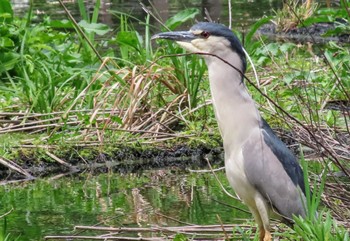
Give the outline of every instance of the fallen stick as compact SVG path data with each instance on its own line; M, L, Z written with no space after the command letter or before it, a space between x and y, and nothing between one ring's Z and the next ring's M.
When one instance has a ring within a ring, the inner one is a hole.
M15 163L10 160L6 160L2 157L0 157L0 164L1 164L16 172L17 172L25 176L29 179L34 179L36 178L32 176L32 175L22 168Z
M161 241L165 239L163 238L157 238L159 237L153 238L149 238L137 237L139 238L133 237L128 237L106 236L64 236L45 236L44 238L45 240L52 239L58 240L56 239L65 240L81 239L92 240L115 240L136 241Z

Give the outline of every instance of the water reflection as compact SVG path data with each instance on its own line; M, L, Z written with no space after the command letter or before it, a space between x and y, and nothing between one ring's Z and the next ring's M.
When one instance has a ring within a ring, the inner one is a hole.
M224 24L228 24L228 5L227 1L221 0L197 0L193 1L175 0L153 0L149 1L143 0L143 4L152 9L157 11L159 18L164 22L170 17L174 15L181 10L188 8L199 8L202 15L197 17L198 20L203 20L205 15L205 9L207 9L210 15L213 20L218 20ZM245 28L253 23L259 18L267 14L271 14L273 9L281 8L281 1L273 0L242 0L232 2L233 16L233 27L238 28ZM128 13L137 19L144 21L146 17L146 13L142 9L139 0L101 0L101 7L99 13L99 21L114 27L118 24L118 19L112 14L110 14L110 10L121 12ZM65 19L67 18L61 7L57 1L47 0L36 0L34 3L34 13L39 17L39 21L45 16L49 16L53 19ZM11 0L15 9L16 14L23 17L28 8L29 0ZM64 3L76 19L79 19L79 8L76 0L65 0ZM95 1L89 0L84 4L91 14L93 13ZM157 24L153 18L151 24Z
M181 225L177 220L185 223L204 224L218 224L217 215L219 215L224 223L238 223L240 218L250 218L250 215L215 201L219 200L226 203L243 208L242 204L225 195L218 185L212 174L185 173L177 169L148 171L138 174L105 174L94 176L88 174L55 180L42 180L14 185L0 186L0 214L6 213L11 208L15 209L7 216L8 232L16 236L21 234L21 240L41 240L45 235L62 234L72 234L74 225L94 225L119 227L124 226L148 226L154 224L165 226L176 226ZM230 190L223 172L219 176L226 187ZM0 223L1 228L4 223Z

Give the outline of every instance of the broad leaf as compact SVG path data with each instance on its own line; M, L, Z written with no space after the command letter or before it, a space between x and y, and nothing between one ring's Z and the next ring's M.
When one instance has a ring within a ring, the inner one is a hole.
M87 32L85 33L95 33L99 35L103 35L107 33L112 30L107 26L107 25L99 23L89 23L84 20L81 21L77 24Z
M122 31L117 33L116 40L118 43L119 44L129 46L139 51L141 38L136 31Z
M19 62L20 56L19 54L12 52L8 53L0 53L0 74L5 71L7 71L13 69L15 65Z
M13 8L12 10L11 4L9 0L1 0L0 3L0 22L6 22L8 23L12 22L13 18Z
M176 27L189 20L190 19L194 19L194 18L198 13L199 15L199 10L195 8L191 8L181 11L172 17L167 20L165 24L170 30L174 30Z

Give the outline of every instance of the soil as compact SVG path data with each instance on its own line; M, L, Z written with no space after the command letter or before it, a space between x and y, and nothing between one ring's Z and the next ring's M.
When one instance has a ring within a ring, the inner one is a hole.
M188 168L195 169L208 169L207 158L212 165L224 166L224 152L222 147L222 143L217 143L217 147L201 145L195 146L179 145L172 147L159 147L155 146L147 147L124 146L114 147L114 150L108 153L102 153L90 147L68 149L63 153L61 149L54 151L49 151L67 163L64 165L55 161L46 155L44 155L38 150L33 149L29 151L25 149L19 151L17 157L14 161L23 169L35 178L40 178L82 173L87 171L93 174L104 173L111 171L119 173L136 173L144 170L168 168L173 168L184 169ZM5 183L8 181L27 180L32 178L27 177L0 164L0 179ZM281 138L281 140L289 146L296 156L299 154L299 145L297 145L292 133L281 129L275 129L276 134Z
M49 176L79 173L88 171L94 174L103 173L110 171L121 173L136 173L145 170L153 169L170 168L175 167L181 169L189 168L194 169L207 167L206 156L210 161L212 165L216 164L223 165L223 149L219 147L213 148L202 146L195 147L181 146L180 145L170 149L166 149L157 147L145 150L141 150L133 147L122 147L110 154L94 152L91 155L91 150L86 150L90 152L90 157L82 159L78 154L70 154L64 157L59 157L71 166L69 167L53 161L47 157L38 158L39 154L20 152L17 163L21 163L21 167L36 178L41 178ZM3 182L15 180L23 180L24 176L6 167L0 165L0 178ZM70 153L79 153L84 152L84 150L71 150Z
M275 40L286 40L296 42L303 42L322 43L326 43L332 41L343 43L350 43L350 34L344 34L337 36L324 36L328 30L332 30L336 28L336 23L316 23L309 26L305 27L294 28L285 32L278 32L275 24L270 23L262 26L257 32L261 34Z

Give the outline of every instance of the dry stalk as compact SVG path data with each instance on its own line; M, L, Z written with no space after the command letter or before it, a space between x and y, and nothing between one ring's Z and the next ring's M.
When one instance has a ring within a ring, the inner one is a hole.
M34 177L24 169L17 164L11 161L12 160L7 160L3 157L0 157L0 164L4 165L5 166L14 171L23 175L28 179L34 179Z

